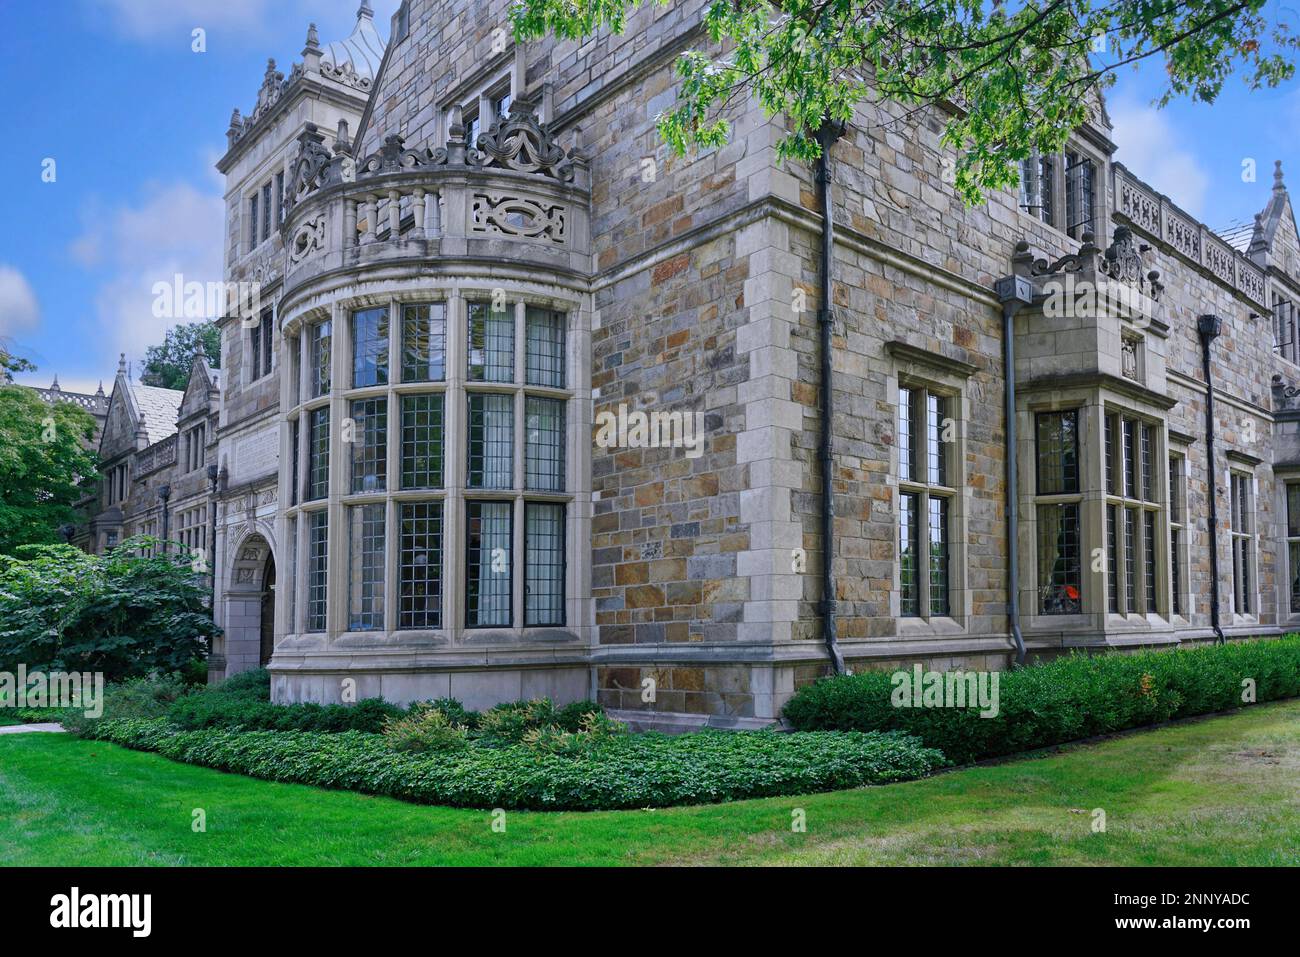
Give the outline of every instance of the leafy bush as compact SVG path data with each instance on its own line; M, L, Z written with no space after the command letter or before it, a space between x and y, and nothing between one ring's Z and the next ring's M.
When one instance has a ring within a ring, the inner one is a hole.
M1253 679L1258 702L1300 695L1300 636L1176 650L1090 656L1077 654L1000 675L998 715L984 719L975 708L893 707L891 673L875 672L824 679L800 690L784 707L784 716L797 730L904 731L939 749L953 762L969 762L1184 717L1240 707L1243 703L1243 680Z
M382 730L386 721L406 714L402 708L378 699L365 699L353 705L323 705L311 703L277 705L255 698L248 692L223 693L220 686L215 690L193 693L175 702L167 712L168 719L184 731L216 728L256 730L332 732L353 731L376 733Z
M175 730L166 720L102 721L94 730L97 738L140 750L155 751L171 759L270 780L360 791L416 802L464 807L551 810L621 809L709 803L769 796L802 794L913 779L942 766L944 756L907 736L894 734L827 732L796 734L704 731L672 737L657 734L621 735L578 757L539 753L526 747L470 748L454 753L425 754L393 751L383 736L349 732L338 734Z
M203 656L217 630L206 608L208 589L201 576L195 573L188 556L175 547L166 554L141 555L141 549L157 542L152 539L131 539L103 556L90 555L68 545L26 546L17 549L18 557L0 554L0 670L15 672L21 663L31 670L102 672L108 682L155 673L174 674Z
M269 671L265 667L238 673L226 679L219 684L206 689L206 693L245 697L264 702L270 702L270 686L271 680Z
M107 686L104 691L101 719L88 718L83 710L69 709L62 711L59 720L67 731L81 737L94 737L90 729L101 721L111 719L120 720L160 718L166 716L171 706L186 695L188 689L180 675L166 675L157 677L139 678Z
M466 727L453 721L446 711L430 706L415 705L408 715L398 718L390 718L384 723L383 734L388 744L394 751L425 752L451 752L464 750L470 746L469 732Z

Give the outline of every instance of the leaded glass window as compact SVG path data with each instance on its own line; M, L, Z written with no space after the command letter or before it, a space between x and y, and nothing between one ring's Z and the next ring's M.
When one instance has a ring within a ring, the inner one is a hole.
M348 581L349 631L383 630L384 624L385 504L379 503L351 507L347 508L349 533Z
M565 334L566 314L555 310L529 306L526 310L526 376L525 381L527 385L561 388L565 387Z
M468 487L479 489L504 489L513 486L513 429L514 401L512 396L492 394L471 394L468 399Z
M321 408L309 412L308 455L308 484L306 500L313 501L325 498L328 494L330 442L330 408Z
M356 493L384 491L386 486L387 446L387 399L380 398L354 400L351 404L352 425L350 438L351 456L351 492Z
M561 504L531 503L525 504L525 626L562 626L565 621L564 607L565 595L565 506Z
M381 306L353 313L352 321L353 343L353 387L358 388L388 384L389 338L389 307Z
M514 380L515 313L513 305L508 304L498 310L493 309L490 303L472 302L468 304L468 377L470 381L485 382L510 382Z
M466 505L466 627L509 627L512 622L512 572L513 506L508 502L469 501Z
M402 439L401 460L403 489L441 488L443 484L444 452L444 396L440 394L402 396Z
M442 502L402 503L400 510L401 532L399 566L399 627L405 629L436 629L442 627L443 506Z
M534 491L563 491L565 486L565 404L563 400L528 395L525 403L527 436L525 461L526 477L525 488Z
M446 378L446 307L443 302L427 304L407 304L402 307L402 332L403 352L402 381L406 383L442 381Z
M308 521L308 573L305 630L311 632L326 630L328 551L328 514L323 510L311 512Z

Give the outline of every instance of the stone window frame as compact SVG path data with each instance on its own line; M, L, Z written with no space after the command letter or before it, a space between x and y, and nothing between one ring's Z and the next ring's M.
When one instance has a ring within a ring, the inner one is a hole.
M1234 623L1258 624L1260 595L1259 580L1258 485L1254 467L1239 462L1229 465L1227 477L1229 565L1231 586L1230 610ZM1239 578L1238 548L1245 549L1245 582ZM1243 503L1238 500L1239 491L1244 492L1246 509L1243 516L1240 507ZM1247 602L1249 606L1244 612L1239 606ZM1238 602L1244 596L1246 602ZM1245 527L1238 527L1244 521Z
M893 428L897 430L899 389L906 388L928 391L948 398L948 416L954 423L954 448L949 450L947 462L949 499L948 536L949 612L947 616L929 616L928 611L928 573L924 577L925 586L920 595L922 616L905 616L901 614L900 556L894 552L890 607L896 635L928 636L966 633L970 627L973 615L972 591L969 586L967 529L971 492L967 479L966 438L971 417L970 410L969 380L976 370L974 365L917 347L900 340L885 343L885 350L893 360L888 383ZM895 504L894 547L897 551L902 492L914 490L915 483L902 481L898 445L897 440L891 444L889 479Z
M1085 453L1086 407L1068 405L1059 408L1032 411L1030 416L1031 428L1027 439L1032 465L1028 480L1031 498L1034 534L1033 547L1030 551L1033 588L1032 614L1039 619L1056 620L1076 618L1086 613L1088 595L1092 590L1085 581L1085 570L1089 565L1084 508L1087 483L1084 463ZM1065 614L1043 611L1043 584L1039 579L1039 515L1044 508L1074 506L1077 531L1079 595L1066 597L1079 603L1079 611ZM1074 417L1075 488L1056 491L1044 491L1042 487L1042 450L1039 443L1042 416L1070 416Z
M185 456L185 473L191 473L203 468L206 462L206 424L201 422L185 430L184 436Z
M1029 184L1021 183L1017 193L1016 204L1021 213L1040 222L1073 241L1081 241L1085 224L1095 236L1103 236L1107 209L1106 195L1108 160L1099 150L1083 142L1080 137L1071 137L1061 151L1045 155L1035 152L1021 164L1021 177L1024 178L1024 164L1038 160L1039 176ZM1091 217L1071 227L1067 198L1068 158L1073 153L1092 163L1093 173L1093 195ZM1045 161L1051 164L1051 181L1048 185L1048 202L1042 202L1041 164ZM1052 210L1051 221L1045 219L1041 209L1045 206Z
M506 63L495 60L496 65L470 79L446 98L443 102L450 104L459 104L469 146L474 147L474 137L470 135L471 122L479 117L490 115L495 101L499 101L503 96L509 97L512 102L524 95L522 48L517 47ZM440 125L436 139L440 142L450 137L451 110L450 105L442 111ZM479 134L486 132L487 127L480 127ZM543 115L543 122L549 118Z
M1108 624L1170 619L1172 576L1169 553L1171 544L1169 521L1170 454L1162 420L1149 414L1143 414L1122 403L1107 401L1102 409L1103 503L1103 527L1101 545L1105 560L1106 614ZM1129 565L1127 547L1119 544L1127 539L1128 514L1136 513L1133 530L1134 610L1128 611L1127 602ZM1128 484L1130 465L1125 425L1133 424L1132 474L1135 487L1130 495ZM1095 556L1097 545L1086 549L1089 542L1084 534L1085 556ZM1117 610L1109 603L1114 575ZM1113 536L1111 526L1112 508L1115 512Z
M1168 437L1167 471L1168 481L1167 520L1169 545L1168 572L1170 601L1169 620L1179 619L1185 623L1190 622L1193 611L1193 601L1190 586L1190 539L1193 527L1188 514L1189 455L1186 444L1179 444L1172 432Z
M274 346L276 318L274 305L268 305L261 311L256 322L246 325L248 334L245 340L245 355L249 358L244 364L244 376L245 384L250 385L270 375L276 367Z
M564 540L581 541L589 524L586 509L580 508L582 462L578 438L588 435L590 418L579 398L587 378L581 366L586 341L580 330L588 312L581 296L527 282L506 286L506 298L515 311L515 378L511 383L467 382L468 301L490 299L501 283L451 282L413 291L408 286L385 293L361 294L310 310L294 323L294 333L285 338L300 350L299 383L295 386L282 377L282 401L287 409L282 436L281 490L305 477L290 475L292 424L319 408L332 408L331 421L342 421L342 413L355 398L388 396L390 414L387 450L388 490L352 494L345 471L349 457L331 448L329 490L326 498L288 506L284 520L327 511L330 540L344 527L346 507L386 502L384 634L390 637L441 635L461 643L479 631L523 641L532 633L561 630L570 635L586 632L580 600L587 563L579 556L567 556L564 584L565 625L525 625L526 505L538 502L565 505ZM338 383L351 383L351 313L369 306L389 304L389 356L401 356L402 306L444 302L447 317L446 374L442 380L405 383L391 373L387 385L342 389ZM512 501L512 623L509 627L469 628L464 623L465 545L465 502L470 501ZM443 503L442 626L436 629L400 629L400 510L403 503L436 501ZM509 490L466 489L465 408L469 391L506 392L516 397L514 483ZM393 402L406 394L444 394L444 480L442 489L400 489L401 423L392 419ZM524 406L528 393L566 400L566 489L561 492L532 491L524 488L525 451ZM564 389L527 384L526 317L528 305L561 311L566 315L567 366ZM326 643L354 642L376 632L348 632L346 556L338 547L328 550ZM331 379L335 390L288 406L292 395L310 396L310 329L324 321L331 322ZM306 613L306 574L291 584L300 620ZM308 520L296 521L299 554L307 555ZM309 429L298 428L299 462L308 462L304 444ZM290 605L286 594L277 614L287 615ZM337 431L332 432L331 447L337 443Z

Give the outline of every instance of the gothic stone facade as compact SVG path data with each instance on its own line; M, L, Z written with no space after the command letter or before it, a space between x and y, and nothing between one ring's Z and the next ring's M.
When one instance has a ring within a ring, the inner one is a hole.
M251 665L239 588L270 551L277 579L271 672L276 700L337 700L349 691L401 701L452 695L473 706L545 694L562 701L591 696L653 724L766 724L798 685L828 670L820 627L818 264L821 222L811 170L775 161L781 127L749 102L736 105L727 147L681 159L658 141L653 118L674 100L673 57L703 39L697 0L636 10L622 36L516 46L508 39L508 1L409 0L394 19L384 60L361 97L325 96L314 41L287 82L270 72L259 102L298 103L242 125L227 157L230 277L264 277L273 321L226 320L219 457L230 478L222 495L218 579L228 632L217 672ZM1229 637L1280 633L1300 618L1287 478L1300 479L1300 407L1291 305L1300 293L1295 222L1280 173L1252 234L1234 248L1116 162L1103 104L1062 155L1027 163L1024 188L967 209L947 185L937 120L865 106L834 149L834 555L841 650L850 667L1005 667L1015 650L1008 622L1003 340L997 279L1017 275L1033 297L1014 317L1021 628L1029 655L1210 640L1210 549L1217 542L1224 631ZM680 413L674 424L702 423L702 444L648 442L632 432L601 440L605 414ZM1217 475L1208 476L1198 316L1223 319L1213 350ZM253 198L283 173L285 196L265 241ZM1219 528L1207 527L1209 489L1218 488Z

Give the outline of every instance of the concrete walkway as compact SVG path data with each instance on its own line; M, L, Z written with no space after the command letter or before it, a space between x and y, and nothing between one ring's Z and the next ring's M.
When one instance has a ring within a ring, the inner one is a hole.
M59 733L64 733L64 729L58 723L36 723L32 724L27 724L4 726L0 726L0 735L7 734L29 733L36 732Z

